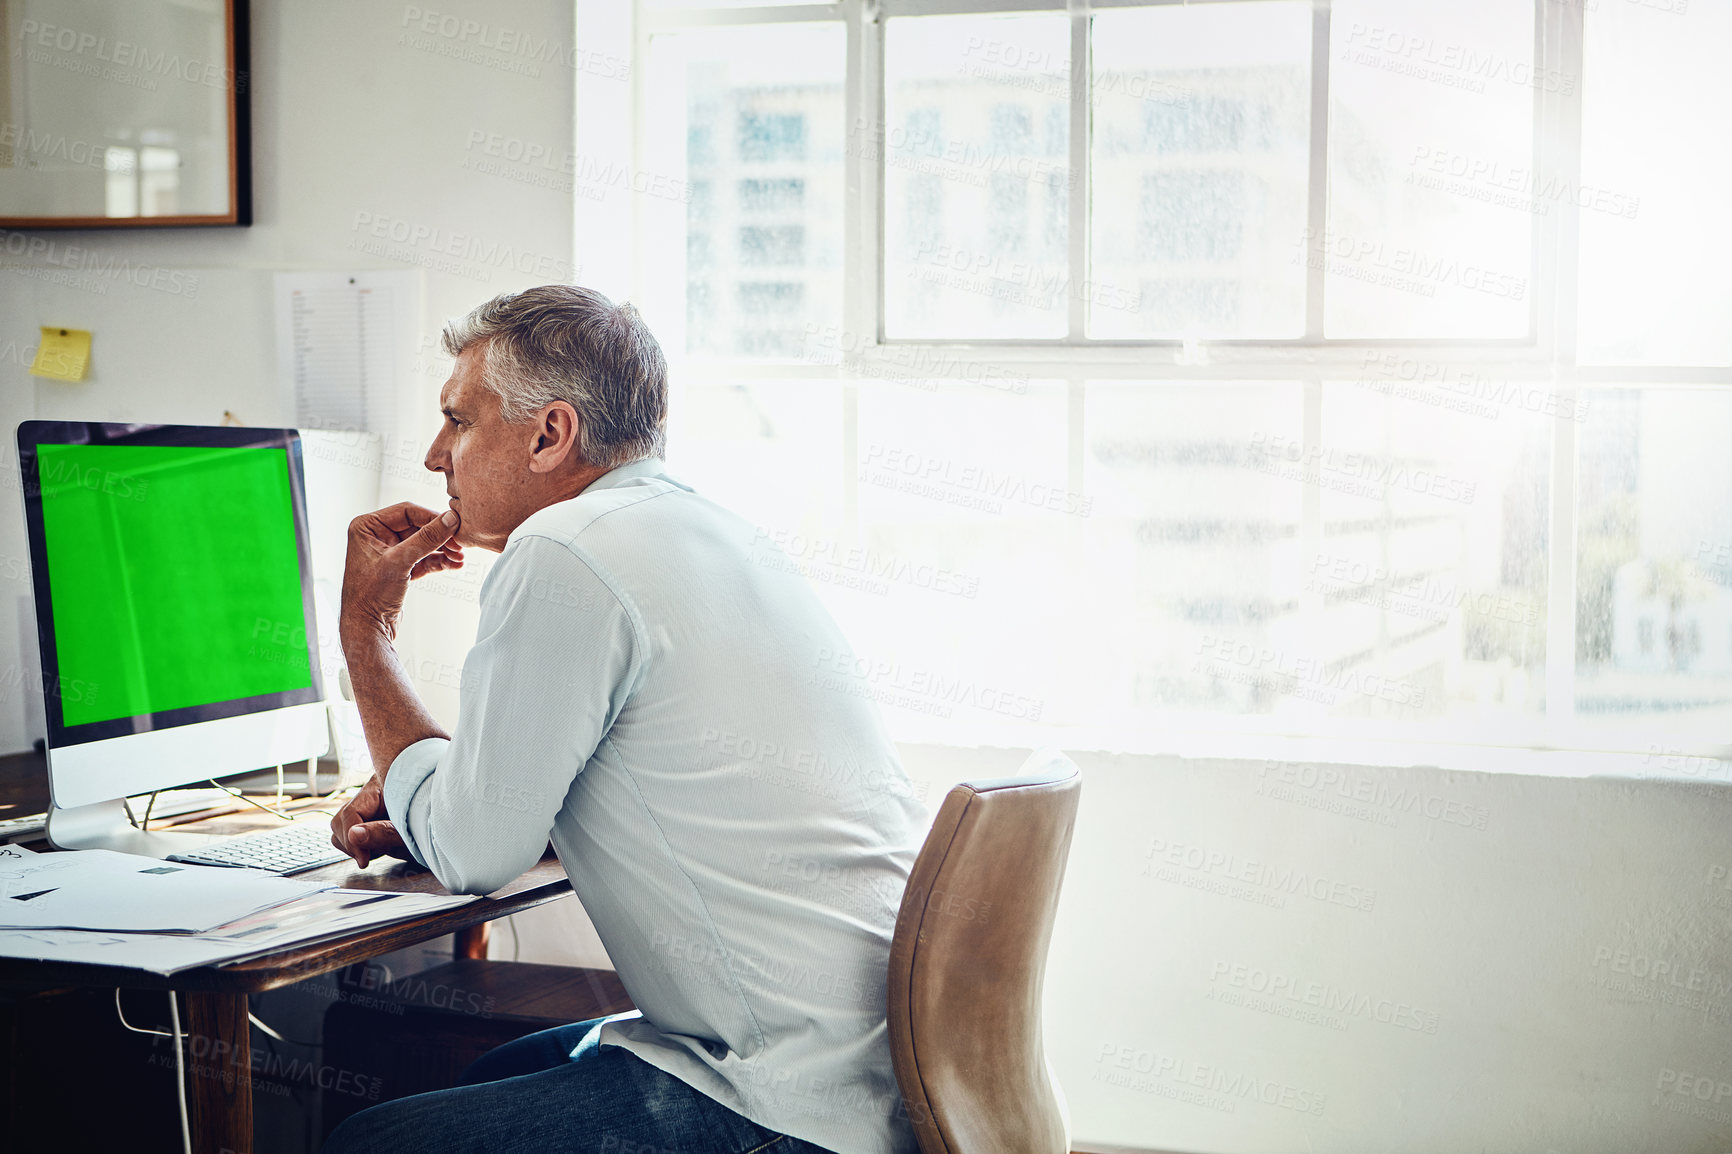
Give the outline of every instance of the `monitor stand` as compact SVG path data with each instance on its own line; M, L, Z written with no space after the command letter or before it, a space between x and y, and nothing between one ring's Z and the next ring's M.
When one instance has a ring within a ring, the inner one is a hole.
M193 852L224 839L225 835L184 832L142 831L136 828L128 818L123 801L118 799L65 808L50 805L46 814L45 831L50 844L61 850L86 849L105 849L165 859L169 854Z

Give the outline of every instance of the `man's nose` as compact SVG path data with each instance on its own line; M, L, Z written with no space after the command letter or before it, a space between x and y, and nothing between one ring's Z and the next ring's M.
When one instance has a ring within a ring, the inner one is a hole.
M444 429L434 437L424 458L424 466L428 471L442 472L448 456L443 447Z

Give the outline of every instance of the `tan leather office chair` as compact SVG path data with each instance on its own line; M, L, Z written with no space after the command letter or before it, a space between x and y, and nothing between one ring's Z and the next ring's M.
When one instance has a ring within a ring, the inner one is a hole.
M913 868L894 930L888 979L888 1021L895 1072L923 1154L1064 1154L1068 1149L1068 1118L1044 1057L1040 1009L1046 957L1080 795L1078 768L1060 753L1043 751L1026 761L1017 777L961 783L947 795Z

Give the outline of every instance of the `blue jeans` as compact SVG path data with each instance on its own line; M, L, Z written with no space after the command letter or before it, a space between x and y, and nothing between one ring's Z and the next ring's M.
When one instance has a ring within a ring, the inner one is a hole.
M459 1152L482 1154L760 1154L828 1154L821 1148L760 1126L623 1049L599 1045L600 1019L539 1031L496 1048L472 1063L455 1087L381 1103L344 1120L329 1137L321 1154L377 1154Z

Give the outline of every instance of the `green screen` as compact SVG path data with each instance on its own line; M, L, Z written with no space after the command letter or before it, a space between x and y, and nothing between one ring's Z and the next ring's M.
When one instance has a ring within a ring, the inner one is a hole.
M65 727L311 687L299 557L286 449L111 445L41 445L37 449L45 543Z

